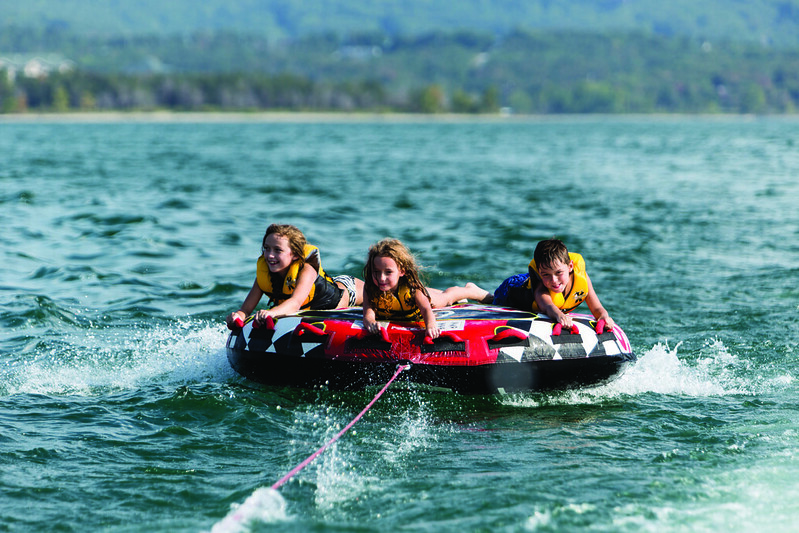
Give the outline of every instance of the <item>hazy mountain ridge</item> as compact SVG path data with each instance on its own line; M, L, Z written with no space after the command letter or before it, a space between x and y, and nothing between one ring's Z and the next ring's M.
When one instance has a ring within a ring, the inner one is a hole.
M0 26L16 26L36 30L61 29L87 36L191 34L200 31L227 31L254 34L273 40L328 33L343 35L372 32L394 35L415 35L438 31L470 30L502 35L517 29L563 29L591 31L642 31L665 36L681 35L701 39L731 39L785 46L799 46L799 2L792 0L669 0L575 0L563 1L541 0L352 0L333 2L326 0L304 0L298 3L279 0L169 0L110 0L99 2L88 0L27 0L23 2L3 2L0 8Z

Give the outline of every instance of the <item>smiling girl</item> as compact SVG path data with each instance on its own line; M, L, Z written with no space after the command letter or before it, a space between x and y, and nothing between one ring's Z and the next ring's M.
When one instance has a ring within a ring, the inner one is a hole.
M319 251L317 247L308 244L302 232L293 225L272 224L267 229L262 242L262 253L257 262L256 278L240 309L230 314L226 319L228 328L233 329L238 318L241 322L253 311L264 294L270 298L270 308L258 310L254 317L254 326L261 326L269 315L276 318L296 313L302 309L330 309L360 305L363 299L363 281L349 276L339 276L332 278L322 269Z
M462 299L470 299L485 302L490 301L492 295L473 283L467 283L464 287L454 286L443 291L425 287L419 279L419 269L412 254L398 239L385 239L370 247L367 261L364 270L365 283L363 304L364 318L364 329L371 334L377 334L380 330L377 320L391 320L424 321L426 334L432 338L438 338L440 332L432 309L449 306Z

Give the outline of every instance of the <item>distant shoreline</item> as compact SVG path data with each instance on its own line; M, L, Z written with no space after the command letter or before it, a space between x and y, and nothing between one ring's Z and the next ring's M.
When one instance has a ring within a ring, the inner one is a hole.
M389 113L347 112L297 112L285 111L229 112L211 111L207 112L137 111L126 112L120 111L101 112L49 113L30 113L0 114L0 122L162 122L176 123L207 122L267 122L281 123L304 122L414 122L422 121L429 122L450 121L500 121L512 118L505 115L476 115Z
M724 114L544 114L537 115L495 114L458 114L444 113L440 114L345 112L217 112L130 111L132 112L109 111L103 112L47 113L24 113L0 114L0 123L147 123L382 123L496 123L521 122L584 121L606 119L638 121L645 120L659 121L670 120L700 120L749 121L762 119L799 120L799 115L789 114L770 115Z

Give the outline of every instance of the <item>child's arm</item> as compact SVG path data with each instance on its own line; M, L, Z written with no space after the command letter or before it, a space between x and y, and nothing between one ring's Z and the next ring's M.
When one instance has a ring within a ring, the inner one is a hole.
M586 278L589 290L586 302L592 314L598 321L604 318L606 325L606 329L611 329L614 327L615 323L604 308L601 303L594 289L591 281L586 272Z
M378 334L380 330L379 326L376 321L376 314L374 309L371 304L370 298L365 295L363 301L363 326L367 333L372 334Z
M426 334L434 339L439 337L440 333L433 310L431 302L422 290L416 290L414 296L415 301L423 316L425 324Z
M543 284L541 284L534 290L534 297L540 311L556 321L564 327L570 328L573 324L573 321L571 317L560 310L553 302L549 292Z
M306 263L298 275L297 284L291 296L286 300L268 310L259 310L255 318L259 324L269 316L277 318L293 314L299 311L302 305L308 297L318 274L316 270L311 265Z
M231 313L226 318L227 327L232 330L235 324L236 319L238 318L243 321L255 309L263 294L256 280L253 285L241 306L237 311Z

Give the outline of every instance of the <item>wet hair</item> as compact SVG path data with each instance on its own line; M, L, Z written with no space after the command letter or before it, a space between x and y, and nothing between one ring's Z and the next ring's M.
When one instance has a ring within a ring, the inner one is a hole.
M420 278L419 273L420 269L413 255L403 243L396 239L383 239L369 248L368 257L363 271L364 279L364 290L369 298L381 297L382 293L374 282L373 275L373 261L379 257L387 257L393 259L397 264L398 268L405 272L404 277L412 293L421 290L430 300L430 295Z
M262 252L265 247L267 237L272 234L276 234L285 238L288 240L290 250L294 256L298 257L301 263L300 268L304 262L304 249L307 243L305 236L296 226L285 224L271 224L266 231L262 241Z
M567 248L561 240L554 238L546 240L543 240L538 243L535 249L533 257L537 268L553 266L556 261L560 261L564 264L568 265L570 260Z

